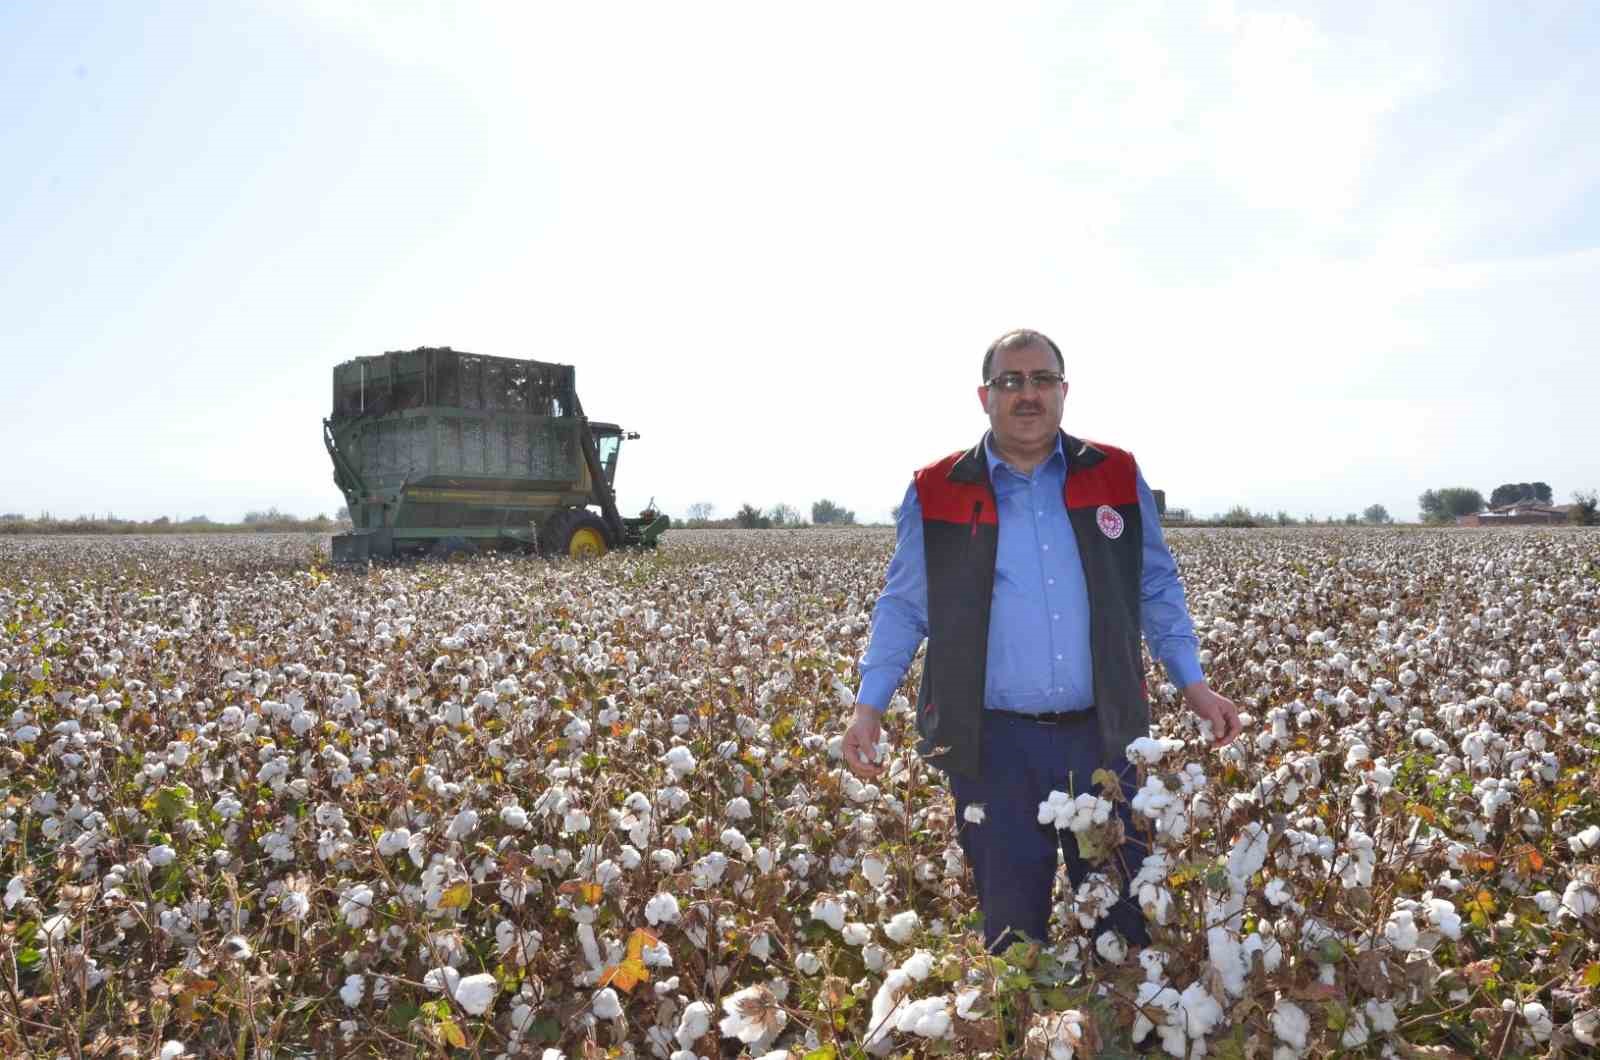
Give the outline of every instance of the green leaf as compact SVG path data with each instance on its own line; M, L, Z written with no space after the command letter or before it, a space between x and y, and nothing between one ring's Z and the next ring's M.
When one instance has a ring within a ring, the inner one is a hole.
M545 1016L534 1021L530 1027L528 1033L529 1040L536 1042L557 1042L561 1036L561 1024L552 1016Z
M36 948L30 946L17 953L16 960L17 965L24 971L31 971L38 967L43 959L43 953Z
M837 1054L833 1045L828 1043L805 1054L804 1060L837 1060Z
M386 1020L391 1029L403 1032L421 1013L421 1009L415 1004L408 1002L388 1005L386 1013Z

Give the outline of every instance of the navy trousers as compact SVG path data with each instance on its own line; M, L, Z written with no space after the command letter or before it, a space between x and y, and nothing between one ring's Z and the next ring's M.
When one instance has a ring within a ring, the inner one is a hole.
M1077 888L1092 869L1080 856L1073 832L1037 823L1038 807L1054 789L1076 795L1089 791L1104 794L1090 779L1103 762L1099 726L1092 716L1083 722L1065 726L1044 724L985 711L982 723L981 777L975 779L951 773L949 778L955 801L960 844L973 874L982 914L985 942L991 952L1000 952L1023 936L1045 942L1059 857L1064 857L1071 882ZM1113 927L1133 946L1149 945L1143 913L1129 897L1127 883L1143 863L1146 846L1144 836L1133 829L1129 801L1136 790L1135 773L1120 753L1109 764L1119 777L1126 800L1117 803L1127 838L1110 859L1119 871L1107 872L1122 888L1122 897L1094 929L1094 935ZM965 812L969 805L982 805L985 817L981 823L967 822Z

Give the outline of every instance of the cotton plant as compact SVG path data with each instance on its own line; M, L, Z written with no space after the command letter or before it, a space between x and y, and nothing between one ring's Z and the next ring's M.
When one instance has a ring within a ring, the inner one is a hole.
M917 946L956 950L972 941L957 912L973 908L958 836L995 825L982 804L958 813L894 732L914 715L908 701L886 716L885 778L847 781L837 758L836 697L863 645L886 542L819 530L780 548L760 535L713 535L689 547L695 574L618 554L590 567L487 561L326 577L281 559L245 577L229 566L236 541L213 542L223 560L196 567L174 543L92 542L165 573L139 588L81 566L71 579L41 576L53 544L0 541L0 567L32 579L0 585L9 638L0 642L0 751L15 806L0 808L0 843L79 866L107 904L60 933L58 958L74 962L82 933L102 976L158 930L173 964L225 958L232 931L282 968L273 997L307 997L311 979L292 953L331 931L353 944L321 1029L355 1050L398 996L413 1004L480 973L474 953L548 983L558 975L592 1000L609 988L626 1020L603 999L562 1028L562 1056L588 1033L641 1053L707 1055L727 998L762 982L787 1012L841 966L871 998ZM1501 918L1529 911L1565 934L1594 921L1594 819L1543 804L1592 767L1600 667L1595 591L1580 572L1597 559L1576 537L1467 536L1425 549L1334 533L1294 544L1177 536L1209 678L1246 711L1245 737L1211 750L1169 690L1155 685L1156 727L1135 752L1134 838L1153 847L1129 888L1159 941L1115 974L1155 985L1190 1056L1213 1038L1193 978L1227 1008L1249 995L1265 1015L1249 1031L1270 1050L1399 1049L1413 1027L1349 973L1357 959L1419 964L1470 938L1477 950L1515 944L1553 960L1538 939L1492 942L1467 917L1487 889ZM892 1011L891 1046L906 1049L994 1018L983 990L915 979ZM1291 1010L1272 994L1291 977L1345 988L1349 1018L1340 1032L1313 1021L1300 1047ZM531 991L496 992L480 1016L453 1004L457 1021L500 1019L525 1052L552 1009ZM1095 957L1106 887L1064 895L1062 950ZM8 916L68 914L54 878L19 883ZM629 959L626 934L637 926L663 935L636 950L645 978L628 991L605 976ZM1552 1006L1550 1038L1582 1042L1594 1018ZM813 1048L793 1015L781 1035L750 1055ZM186 893L160 907L134 908L181 867ZM676 1033L695 996L711 1000L705 1023L685 1044ZM95 770L122 761L139 798L128 802ZM1452 793L1425 825L1407 807L1430 788ZM1518 1007L1514 1046L1531 1048L1542 1020ZM1539 855L1482 867L1504 830L1507 848ZM219 901L224 872L238 881L241 922ZM843 1035L863 1039L870 1014L858 1005ZM433 992L414 985L416 960L437 973ZM1213 572L1242 569L1260 580L1249 589ZM185 1035L189 1052L215 1051L203 1031ZM1386 905L1358 918L1349 911L1374 895ZM780 893L775 919L754 915Z

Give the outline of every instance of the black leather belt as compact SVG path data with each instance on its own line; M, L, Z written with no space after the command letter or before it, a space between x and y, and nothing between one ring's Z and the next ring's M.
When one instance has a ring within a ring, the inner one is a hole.
M1029 713L990 708L985 708L985 713L1023 720L1045 725L1062 726L1071 726L1083 723L1095 717L1095 708L1090 707L1082 710L1041 713Z

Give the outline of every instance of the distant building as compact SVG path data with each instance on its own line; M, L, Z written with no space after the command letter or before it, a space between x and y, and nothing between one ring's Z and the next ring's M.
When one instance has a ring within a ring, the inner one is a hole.
M1558 525L1569 523L1570 505L1554 506L1532 501L1521 501L1458 517L1457 526L1482 527L1526 525Z
M1151 491L1158 511L1158 515L1165 516L1167 512L1166 505L1166 499L1164 490L1158 489L1152 489Z

